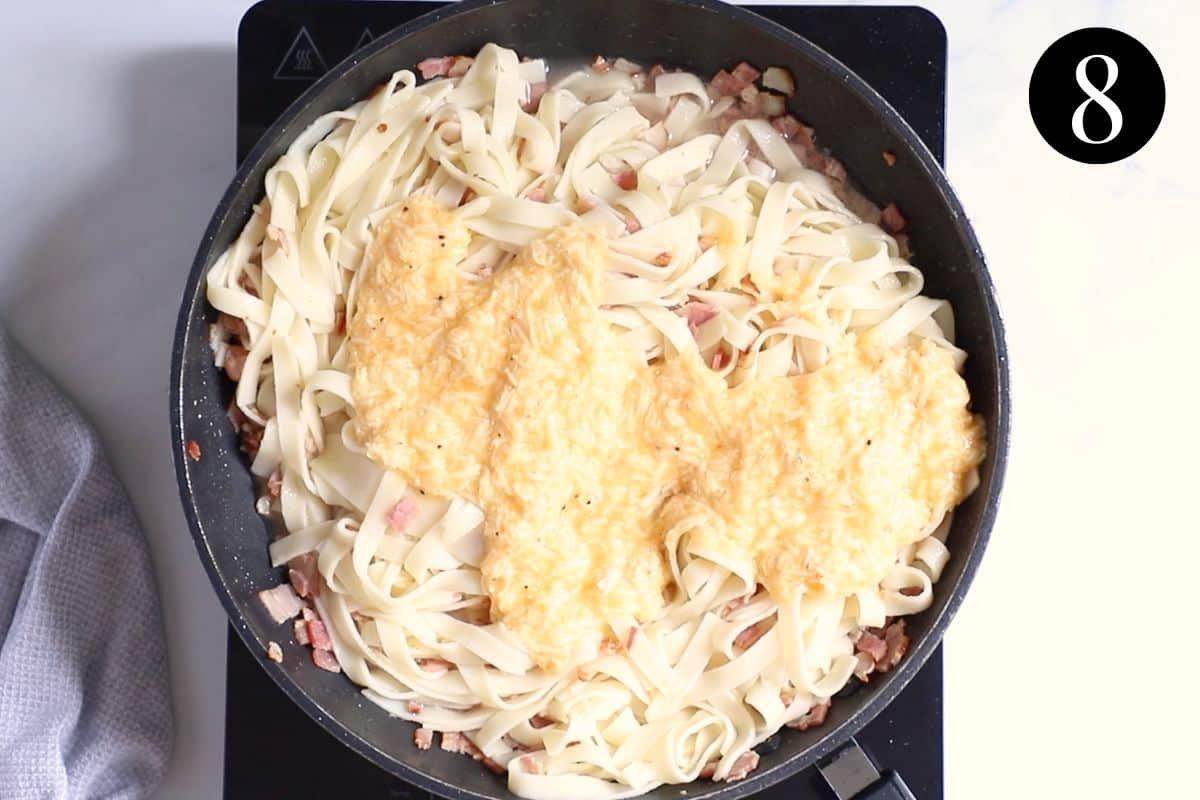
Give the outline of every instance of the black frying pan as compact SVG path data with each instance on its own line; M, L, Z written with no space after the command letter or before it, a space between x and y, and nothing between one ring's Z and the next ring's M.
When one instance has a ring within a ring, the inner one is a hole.
M347 678L314 668L305 650L291 641L290 628L273 624L255 595L284 578L268 559L269 532L254 509L255 488L225 413L232 388L213 365L207 326L216 316L205 300L203 277L215 259L236 237L263 191L264 175L296 135L322 114L351 105L397 69L410 68L427 56L472 53L491 40L538 58L579 60L597 53L685 67L705 77L745 59L761 67L779 65L791 69L798 85L791 109L817 132L872 200L897 203L908 218L916 262L927 278L926 294L951 300L957 314L958 342L969 354L965 375L977 409L987 420L989 455L982 467L980 488L959 508L948 543L952 553L931 609L908 620L912 646L898 668L836 698L826 724L805 732L787 730L760 746L761 766L743 782L661 787L647 797L736 798L756 792L810 765L844 743L898 694L938 645L980 562L995 516L1005 464L1009 430L1008 368L1001 320L977 240L940 167L916 135L887 102L839 62L803 38L752 13L711 0L472 0L432 12L383 36L341 63L300 97L266 133L242 165L215 212L197 253L182 303L173 350L171 389L172 438L181 497L200 556L236 630L267 672L293 701L342 742L397 776L446 797L514 800L501 779L461 756L436 750L418 751L412 744L413 724L397 720L367 700ZM265 660L266 642L278 641L285 651L282 665ZM184 448L190 439L200 445L200 460L189 459ZM887 167L881 152L895 153L896 165Z

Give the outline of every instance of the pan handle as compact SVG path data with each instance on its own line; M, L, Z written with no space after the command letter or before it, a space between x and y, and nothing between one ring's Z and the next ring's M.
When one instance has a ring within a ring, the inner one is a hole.
M887 771L881 775L877 768L855 739L851 738L849 742L824 761L817 765L819 770L839 800L916 800L915 796L896 771Z
M916 800L914 795L897 772L889 770L881 775L880 779L853 796L854 800Z

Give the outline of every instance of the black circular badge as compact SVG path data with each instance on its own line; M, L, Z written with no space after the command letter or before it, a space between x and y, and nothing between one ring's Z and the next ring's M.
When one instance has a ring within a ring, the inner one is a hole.
M1162 73L1152 54L1138 41L1128 34L1108 28L1085 28L1065 35L1050 46L1035 65L1029 84L1029 104L1034 123L1044 140L1059 153L1073 160L1090 164L1107 164L1126 158L1141 149L1152 137L1162 118L1165 106L1165 87Z

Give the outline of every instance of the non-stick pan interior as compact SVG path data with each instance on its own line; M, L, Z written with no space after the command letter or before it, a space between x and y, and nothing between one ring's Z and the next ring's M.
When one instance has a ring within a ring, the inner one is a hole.
M681 66L705 76L744 59L761 66L789 67L798 85L791 110L816 129L820 143L830 148L874 201L897 203L908 218L916 262L928 278L927 295L948 298L956 309L958 341L969 354L966 376L977 408L988 421L990 451L979 490L959 509L949 543L953 557L937 587L934 607L909 621L914 645L901 667L835 702L827 724L808 732L785 731L759 748L760 768L744 782L663 787L649 797L733 798L756 791L814 762L879 712L933 651L978 562L995 512L1008 434L1007 371L1000 322L981 255L967 222L934 160L888 105L836 61L793 34L750 13L705 0L571 0L504 0L493 3L473 1L435 12L380 39L338 67L299 99L249 156L215 214L194 264L176 334L172 381L173 443L184 505L202 557L235 627L281 688L335 736L395 774L450 798L511 798L502 779L462 756L412 746L412 724L395 719L365 699L347 678L314 668L306 650L292 643L289 627L273 625L254 594L279 582L282 574L269 565L265 521L254 511L255 489L225 412L232 388L213 366L207 327L215 316L204 299L203 273L236 236L262 192L265 172L298 133L321 114L353 104L394 71L435 55L473 53L492 40L538 58L579 60L597 53ZM263 658L269 640L284 646L284 662L277 665ZM192 461L183 452L188 439L200 444L201 459ZM892 168L881 157L885 150L898 156Z

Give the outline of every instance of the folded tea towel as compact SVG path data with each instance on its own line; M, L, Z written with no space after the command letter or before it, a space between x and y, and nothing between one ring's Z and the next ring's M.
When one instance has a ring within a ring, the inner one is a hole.
M161 614L146 542L126 495L106 461L96 435L64 397L0 329L0 798L7 800L74 798L138 798L148 795L163 775L170 752L172 729L167 663Z

